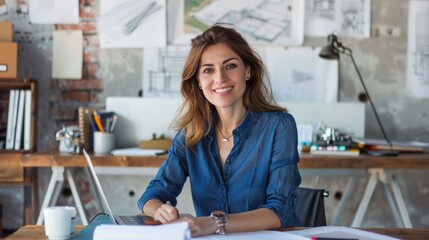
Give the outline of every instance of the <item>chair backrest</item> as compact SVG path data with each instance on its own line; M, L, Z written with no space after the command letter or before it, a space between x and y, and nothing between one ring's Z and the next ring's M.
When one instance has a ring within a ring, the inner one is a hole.
M300 219L304 227L310 227L325 226L327 225L326 220L324 198L329 196L329 192L323 189L315 189L305 188L299 187L296 191L298 198L296 209L296 214Z

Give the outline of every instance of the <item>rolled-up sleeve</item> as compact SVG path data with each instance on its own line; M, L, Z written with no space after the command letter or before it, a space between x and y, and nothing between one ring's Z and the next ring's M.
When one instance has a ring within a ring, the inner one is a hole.
M167 158L160 168L156 176L149 184L137 203L139 209L143 211L143 207L148 200L157 199L163 202L167 202L168 201L175 206L177 203L176 197L181 193L184 184L188 176L188 172L185 157L183 134L178 133L173 140L172 146L170 147Z
M296 164L299 162L299 156L297 148L297 130L295 121L291 115L286 113L283 113L276 130L271 156L270 170L266 192L267 199L265 204L258 207L271 209L273 211L277 214L281 222L281 227L289 227L294 225L298 221L295 213L295 209L297 201L297 195L295 191L301 183L301 177Z

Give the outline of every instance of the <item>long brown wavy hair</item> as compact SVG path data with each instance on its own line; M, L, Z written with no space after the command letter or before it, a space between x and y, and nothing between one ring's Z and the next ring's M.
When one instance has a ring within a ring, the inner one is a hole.
M279 106L274 102L268 77L266 74L266 70L259 55L252 49L242 35L229 26L227 27L223 24L217 23L201 34L192 39L191 48L183 69L182 78L181 92L183 96L184 102L179 110L180 113L174 126L178 130L183 130L186 142L186 147L189 148L197 144L209 131L213 121L213 117L217 114L215 108L205 97L198 84L198 71L202 54L208 46L222 43L227 46L239 56L245 65L250 67L250 79L247 81L246 88L243 98L243 102L246 109L254 112L271 111L286 111L286 109ZM266 76L266 81L263 80Z

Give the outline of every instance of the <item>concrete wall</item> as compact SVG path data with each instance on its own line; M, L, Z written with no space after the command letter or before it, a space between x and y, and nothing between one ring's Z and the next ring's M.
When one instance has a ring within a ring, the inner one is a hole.
M80 0L81 23L74 25L33 25L28 22L28 13L25 8L29 4L24 0L0 0L0 5L6 4L9 12L0 16L0 20L8 20L14 22L14 40L19 43L19 77L35 78L39 81L38 118L38 150L46 150L58 146L53 134L63 125L76 124L76 108L81 105L96 106L103 106L106 96L136 96L141 88L142 70L142 51L138 49L127 49L113 50L99 49L96 25L99 0ZM400 140L417 140L429 142L428 99L414 99L406 96L407 32L408 0L372 0L372 30L385 26L394 28L400 32L399 36L374 36L369 39L343 39L343 44L353 49L355 58L388 134L391 139ZM85 42L84 57L84 75L82 80L59 80L50 78L52 53L52 30L57 29L83 29ZM424 177L427 171L397 171L398 180L415 227L429 227L429 209L427 203L429 195L429 180ZM123 185L135 192L131 200L123 201L123 195L112 195L112 203L115 209L131 212L136 211L135 200L141 193L148 179L111 176L102 179L109 194ZM20 216L22 209L22 190L18 187L0 188L0 201L3 205L4 219L9 219L4 224L4 228L18 228L22 223ZM340 63L340 101L358 101L358 95L363 91L350 60L344 56ZM319 187L330 189L331 197L326 200L328 218L331 219L338 203L339 196L348 179L340 177L304 177L303 186ZM371 204L363 225L367 227L393 227L394 223L382 189L378 185L374 198L380 204ZM368 105L366 117L366 136L382 138L373 114ZM353 199L347 207L340 225L350 225L358 199ZM326 44L326 38L305 38L304 46L322 46ZM40 173L41 195L46 186L49 169L41 169ZM362 196L365 178L360 178L361 186L356 189L355 196ZM89 190L83 176L77 185L85 191ZM60 200L64 203L73 203L66 193ZM77 171L76 177L83 175ZM91 197L83 197L89 201Z

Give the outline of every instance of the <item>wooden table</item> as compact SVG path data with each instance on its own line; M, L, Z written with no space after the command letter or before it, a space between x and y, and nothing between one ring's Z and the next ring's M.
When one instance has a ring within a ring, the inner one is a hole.
M380 157L364 155L356 156L313 155L303 153L300 157L299 168L309 168L313 169L328 168L332 168L339 169L343 168L360 169L380 168L385 169L429 169L429 154L404 154L394 157ZM70 154L66 153L60 153L57 151L46 151L48 152L27 153L21 159L22 167L50 167L54 166L75 167L88 167L83 155ZM94 166L125 167L158 167L164 162L166 155L154 157L133 157L104 155L91 155Z
M367 228L361 228L359 229L364 230L397 238L407 240L427 239L429 235L429 229L405 229L397 228L399 229ZM40 240L41 239L47 239L45 235L44 229L44 225L27 225L22 227L17 231L5 239L23 239L27 240L36 239ZM76 226L74 235L83 228L83 226ZM294 230L300 230L305 228L286 228L288 229L281 229L287 231Z
M353 227L360 227L365 213L377 183L388 184L390 188L383 188L386 193L386 194L395 197L396 204L388 201L395 219L399 226L402 221L402 226L408 227L412 227L408 212L406 208L398 185L394 177L394 170L417 169L429 169L429 154L404 154L394 157L380 157L364 155L353 156L315 155L305 154L301 154L298 166L301 171L313 171L313 174L320 174L324 171L329 173L332 177L332 172L342 172L343 176L348 176L348 170L353 171L359 170L369 175L368 181L364 195L361 200L352 224ZM21 159L21 163L23 167L28 168L51 167L53 172L47 193L52 192L56 181L55 177L61 180L65 172L70 185L73 196L78 200L78 195L72 175L68 168L87 167L86 161L83 155L60 153L57 151L42 152L25 154ZM95 167L144 168L158 168L164 162L166 155L154 157L134 157L103 155L90 155ZM333 225L338 225L341 213L345 205L352 194L356 183L356 178L351 177L338 208L337 213L334 217ZM51 198L45 199L42 209L48 205ZM37 223L41 224L43 220L40 214ZM33 200L37 196L37 192L33 190ZM80 213L84 212L82 207L77 206ZM34 209L35 216L37 216L37 209ZM86 219L82 219L85 225Z

